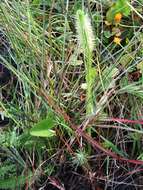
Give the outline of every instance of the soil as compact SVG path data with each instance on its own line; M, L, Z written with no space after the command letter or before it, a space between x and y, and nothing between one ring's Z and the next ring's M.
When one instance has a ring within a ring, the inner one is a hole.
M115 172L115 174L114 179L106 180L100 179L103 178L95 175L92 179L90 179L90 175L85 172L80 166L76 169L72 166L66 163L60 166L56 174L50 177L48 177L47 183L44 187L44 190L92 190L142 190L143 188L143 173L139 172L138 174L132 175L126 175L121 176L123 172L120 168L119 172ZM94 165L93 168L91 169L94 169Z

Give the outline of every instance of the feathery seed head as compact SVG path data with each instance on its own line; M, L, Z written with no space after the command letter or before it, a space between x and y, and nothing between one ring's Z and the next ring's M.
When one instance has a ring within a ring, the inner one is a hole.
M91 22L87 14L85 14L82 10L78 10L77 13L76 25L78 37L79 42L82 48L85 49L87 48L92 52L94 48L94 36L91 24Z

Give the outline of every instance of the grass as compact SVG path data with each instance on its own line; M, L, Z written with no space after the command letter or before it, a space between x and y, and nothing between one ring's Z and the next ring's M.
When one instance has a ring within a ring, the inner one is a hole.
M0 126L0 141L1 147L0 158L0 175L2 180L0 180L0 188L5 189L22 189L51 188L48 186L51 182L56 187L55 178L50 178L59 173L62 165L69 165L76 168L71 170L87 177L92 185L98 181L106 188L112 187L113 190L117 187L124 188L119 184L121 176L125 182L127 177L132 177L129 182L135 187L142 184L136 181L139 172L142 177L143 154L142 143L142 128L143 90L142 86L143 82L143 47L142 20L141 9L143 5L141 1L132 2L128 1L124 10L121 9L122 1L120 0L113 4L105 0L99 1L64 1L60 0L56 1L17 1L13 0L10 2L5 0L0 3L0 30L1 34L0 55L0 63L3 67L8 69L10 73L9 81L1 85L0 113L1 115L0 125L7 119L9 122L4 127ZM121 21L117 24L114 18L119 11L122 15ZM62 177L58 177L68 190L68 186ZM31 135L31 130L36 130L36 136ZM122 41L119 43L115 43L115 37ZM109 181L108 183L104 182L103 178ZM0 72L0 81L3 76ZM53 133L57 135L51 135L51 129ZM47 133L43 133L45 129ZM96 170L96 177L94 176Z

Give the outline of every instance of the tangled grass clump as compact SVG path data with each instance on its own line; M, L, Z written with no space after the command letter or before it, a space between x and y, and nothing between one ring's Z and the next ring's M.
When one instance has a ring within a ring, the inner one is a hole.
M0 141L1 145L0 172L0 189L67 189L119 189L135 189L142 188L143 154L142 122L143 98L143 62L142 7L142 1L117 0L113 1L104 0L100 1L56 1L52 0L48 1L37 0L29 1L13 1L1 1L0 6L0 51L0 117Z

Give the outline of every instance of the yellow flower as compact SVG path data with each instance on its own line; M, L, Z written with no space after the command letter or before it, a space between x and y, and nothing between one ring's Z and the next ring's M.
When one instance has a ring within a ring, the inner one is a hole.
M115 35L113 42L119 45L120 45L121 39L122 38L120 38L116 36Z
M111 23L106 20L105 21L105 25L109 26L113 23Z
M116 23L120 23L122 18L122 14L121 13L117 13L114 18L114 20Z

